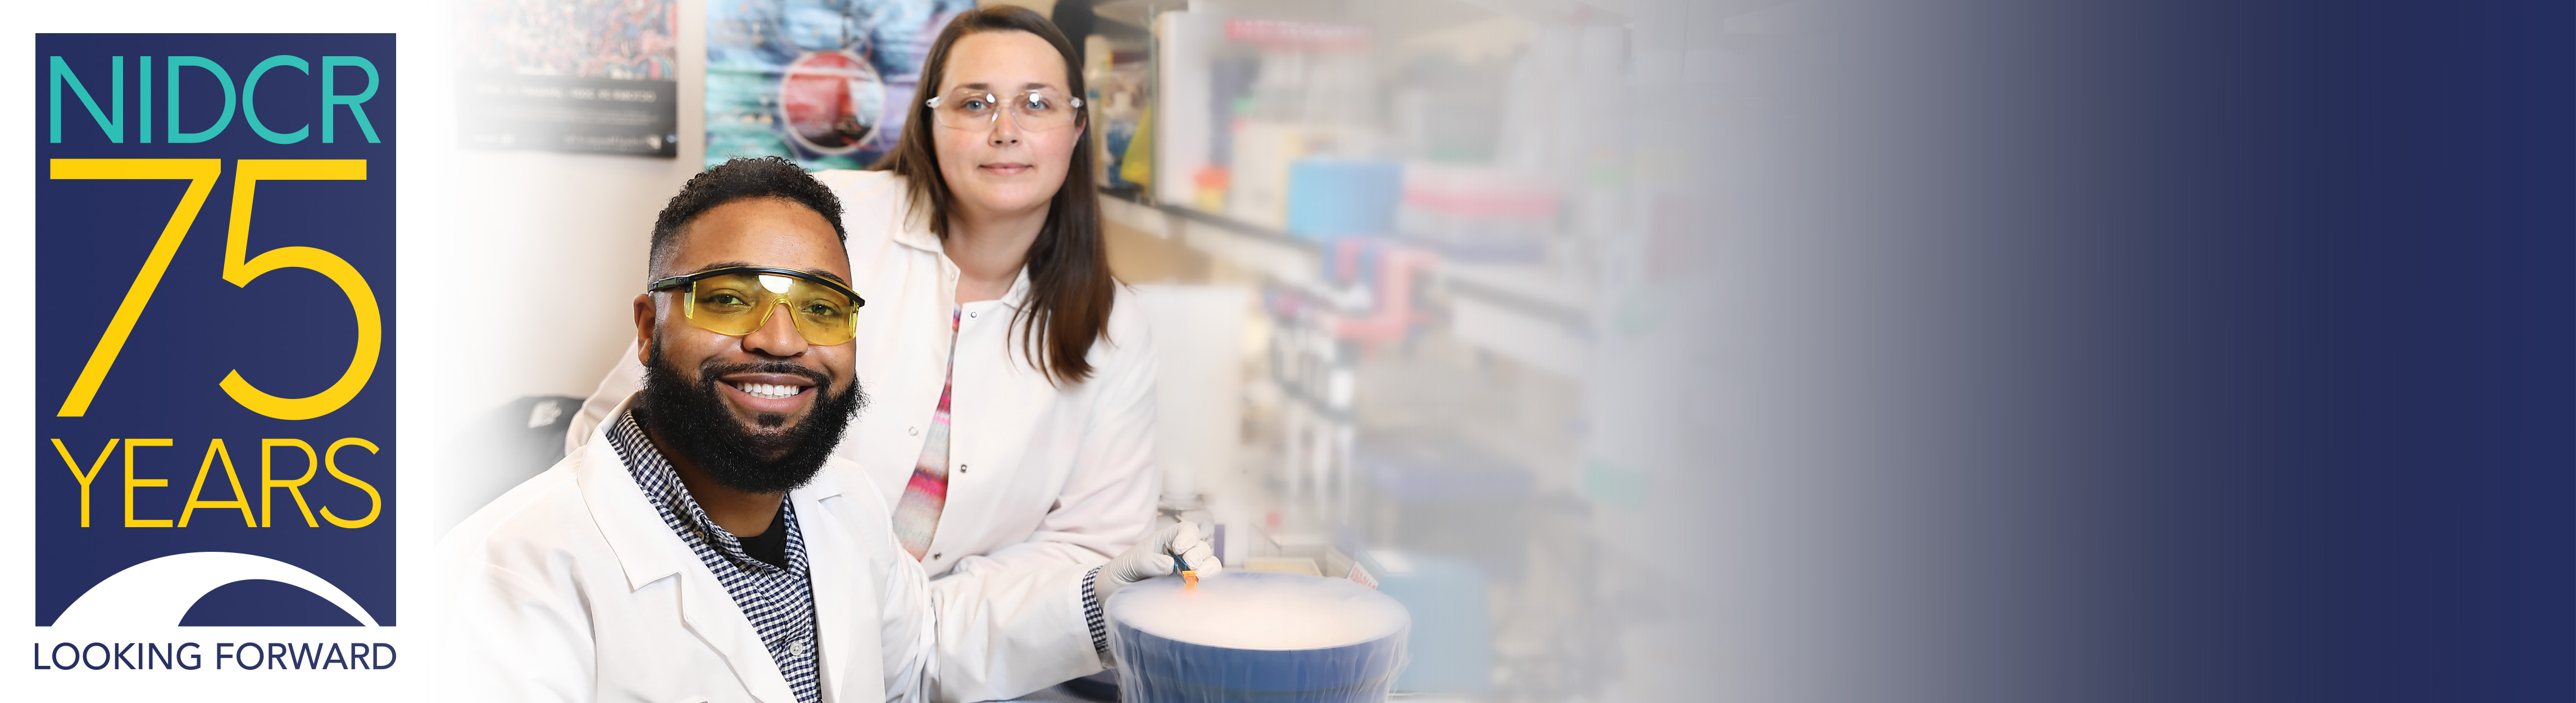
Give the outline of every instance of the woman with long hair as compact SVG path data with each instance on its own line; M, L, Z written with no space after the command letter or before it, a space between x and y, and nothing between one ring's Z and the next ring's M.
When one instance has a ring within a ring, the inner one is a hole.
M916 97L896 148L869 170L816 173L841 198L854 288L864 299L855 365L868 402L839 448L890 503L895 535L935 581L1011 578L1033 571L1094 569L1150 534L1161 479L1152 466L1155 360L1143 313L1107 266L1075 48L1049 21L1025 8L995 6L960 14L941 32L926 58ZM1004 698L1100 669L1098 661L1015 666L1013 682L941 681L945 698ZM643 370L631 348L575 421L570 442L583 442L607 409L635 391ZM1051 591L1032 592L1020 607L1082 607ZM1152 575L1100 573L1094 580L1132 582Z

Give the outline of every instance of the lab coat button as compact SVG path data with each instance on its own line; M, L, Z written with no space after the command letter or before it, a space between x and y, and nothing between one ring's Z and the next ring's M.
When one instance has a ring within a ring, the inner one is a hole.
M913 427L908 427L907 432L908 435L919 435L919 426L911 426Z
M933 553L930 557L935 560L942 557L942 553Z

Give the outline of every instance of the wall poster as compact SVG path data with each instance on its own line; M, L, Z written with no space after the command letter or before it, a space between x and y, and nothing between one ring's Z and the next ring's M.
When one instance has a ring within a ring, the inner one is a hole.
M678 95L674 0L470 0L459 5L459 137L464 146L497 149L523 149L676 157Z
M927 49L950 18L975 6L974 0L715 0L709 3L707 88L706 92L707 166L714 166L734 156L778 155L793 158L811 169L865 167L888 151L901 131Z

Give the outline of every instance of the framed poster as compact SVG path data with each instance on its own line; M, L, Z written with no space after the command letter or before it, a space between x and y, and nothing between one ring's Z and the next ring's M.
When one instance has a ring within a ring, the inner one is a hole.
M463 145L476 148L521 149L676 157L678 95L674 0L469 0L458 5L459 138Z
M780 155L795 159L810 169L865 167L890 150L903 126L929 46L951 17L975 7L973 0L721 0L709 3L707 88L706 92L707 166L738 156Z

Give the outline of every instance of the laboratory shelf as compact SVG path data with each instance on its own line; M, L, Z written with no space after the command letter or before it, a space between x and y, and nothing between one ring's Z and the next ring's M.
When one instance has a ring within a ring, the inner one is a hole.
M1189 208L1147 203L1119 193L1103 193L1100 198L1103 219L1165 239L1175 240L1192 249L1232 265L1261 274L1285 284L1308 289L1320 286L1321 245L1314 241L1297 238L1280 231Z
M1549 372L1575 378L1582 373L1593 335L1591 292L1544 267L1443 261L1430 268L1436 288L1446 292L1447 316L1453 333L1470 344ZM1102 217L1112 222L1178 243L1209 257L1264 276L1281 285L1308 291L1328 290L1321 277L1324 243L1188 207L1150 203L1120 192L1101 195Z

